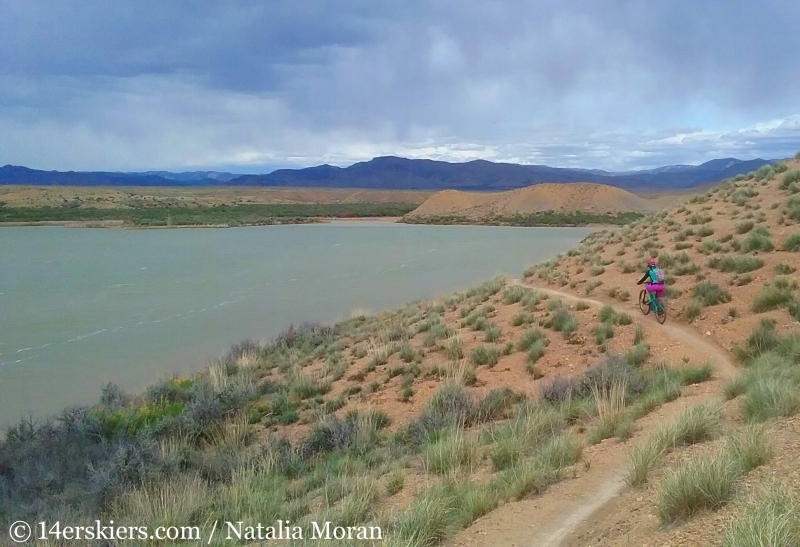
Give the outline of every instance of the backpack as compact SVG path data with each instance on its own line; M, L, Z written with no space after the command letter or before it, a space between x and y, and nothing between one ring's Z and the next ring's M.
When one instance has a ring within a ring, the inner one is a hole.
M664 283L665 279L665 276L663 272L660 268L654 268L653 271L653 275L655 279L655 284L660 284Z

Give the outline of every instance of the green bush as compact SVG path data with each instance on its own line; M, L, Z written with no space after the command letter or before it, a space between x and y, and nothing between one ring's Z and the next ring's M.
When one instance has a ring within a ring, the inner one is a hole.
M484 365L492 368L498 361L498 351L495 345L481 345L472 351L471 356L471 360L476 366L480 366Z
M723 453L718 455L701 457L681 462L675 470L667 471L664 476L657 508L658 515L662 523L669 523L688 518L703 509L719 509L733 496L735 481L740 477L741 473L735 461L727 454Z
M532 366L543 356L546 350L547 344L547 339L536 340L527 350L527 355L528 365Z
M516 285L506 289L503 294L503 300L505 304L512 304L520 302L525 296L528 290L528 289L518 285Z
M764 546L783 546L800 545L800 504L791 491L777 482L762 487L755 497L750 499L726 527L722 543L723 547Z
M759 313L775 309L788 304L793 298L793 289L788 281L785 277L778 277L770 283L766 284L756 296L753 301L752 308L754 312Z
M738 223L735 226L735 230L737 234L743 234L747 233L753 229L754 225L753 221L746 220Z
M711 226L705 225L698 230L697 235L697 236L701 238L709 236L713 234L714 230Z
M597 344L601 345L605 344L607 340L614 337L614 327L612 323L602 323L595 327L593 331Z
M560 332L564 334L569 334L576 331L580 325L578 319L567 310L562 308L558 310L553 314L552 321L552 327L556 332Z
M800 234L792 234L786 238L783 244L784 250L796 252L796 251L800 251Z
M782 180L782 184L783 188L787 188L791 184L800 182L800 170L790 170L785 173Z
M527 351L535 343L542 340L546 347L548 342L546 333L541 329L537 327L532 329L526 330L522 335L517 343L517 349L520 351Z
M704 307L700 301L693 299L685 306L683 312L686 317L690 322L702 315Z
M718 285L708 280L700 282L696 285L693 292L694 298L704 306L711 306L731 301L731 296L729 292Z
M764 263L760 258L752 256L744 256L736 257L728 255L718 257L714 257L709 260L709 266L727 273L733 272L738 273L746 273L762 268Z
M752 230L748 236L742 243L741 252L745 253L755 251L772 251L774 248L768 228L764 226L758 226Z
M650 354L650 346L644 342L640 342L629 349L625 356L629 364L635 367L638 367L646 361Z

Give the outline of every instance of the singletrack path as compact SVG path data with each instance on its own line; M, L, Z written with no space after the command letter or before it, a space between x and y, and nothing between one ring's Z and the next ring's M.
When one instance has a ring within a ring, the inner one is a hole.
M504 505L479 520L457 536L451 544L456 546L539 547L558 547L589 518L626 489L623 477L626 465L627 445L617 445L592 464L585 474L558 484L542 496ZM710 362L715 368L717 381L730 379L737 374L737 369L727 351L689 326L668 321L663 325L658 325L654 316L643 316L637 309L631 316L648 331L692 349L694 356ZM682 397L664 406L640 420L644 428L672 417L688 406L716 397L719 390L710 390L691 397ZM631 309L620 309L618 303L581 297L554 289L535 286L518 280L511 280L512 284L540 291L566 301L583 302L598 308L609 305L620 311L630 313Z

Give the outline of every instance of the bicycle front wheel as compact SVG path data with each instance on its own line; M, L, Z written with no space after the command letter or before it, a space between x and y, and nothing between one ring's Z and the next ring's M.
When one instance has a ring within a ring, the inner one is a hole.
M644 315L648 315L650 313L651 309L648 295L646 290L643 289L639 295L639 306L641 311Z

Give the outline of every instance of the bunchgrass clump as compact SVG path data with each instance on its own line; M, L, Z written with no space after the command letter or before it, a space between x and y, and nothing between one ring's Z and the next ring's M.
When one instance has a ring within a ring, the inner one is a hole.
M535 343L539 341L544 341L544 345L547 346L547 335L543 330L537 327L537 328L530 329L525 331L517 342L517 347L518 351L527 351Z
M472 351L471 356L471 360L475 366L483 366L492 367L498 362L499 354L496 346L492 345L481 345Z
M579 320L566 309L562 308L555 311L552 316L551 325L554 331L562 333L566 335L573 333L579 328Z
M752 305L752 310L757 313L773 310L786 305L794 299L793 288L786 277L779 277L764 286L754 299Z
M763 547L800 545L800 504L792 491L779 483L772 483L764 486L740 509L734 518L730 519L723 537L723 547L741 547L746 546Z
M696 285L693 292L694 298L704 306L711 306L731 301L731 296L729 292L718 285L708 280L704 280Z
M706 456L680 462L677 468L666 472L663 479L657 508L657 512L662 523L666 524L685 519L704 509L720 509L733 495L735 481L741 476L740 468L730 454L724 453Z
M746 253L754 251L761 251L768 252L773 250L774 248L769 230L766 226L760 225L755 228L749 233L748 237L743 240L741 247L741 252Z
M785 239L783 245L784 250L793 252L800 251L800 234L792 234Z
M725 256L714 257L709 260L709 266L727 273L733 272L738 273L747 273L761 268L764 264L763 260L757 257L751 256L739 256L723 255Z

